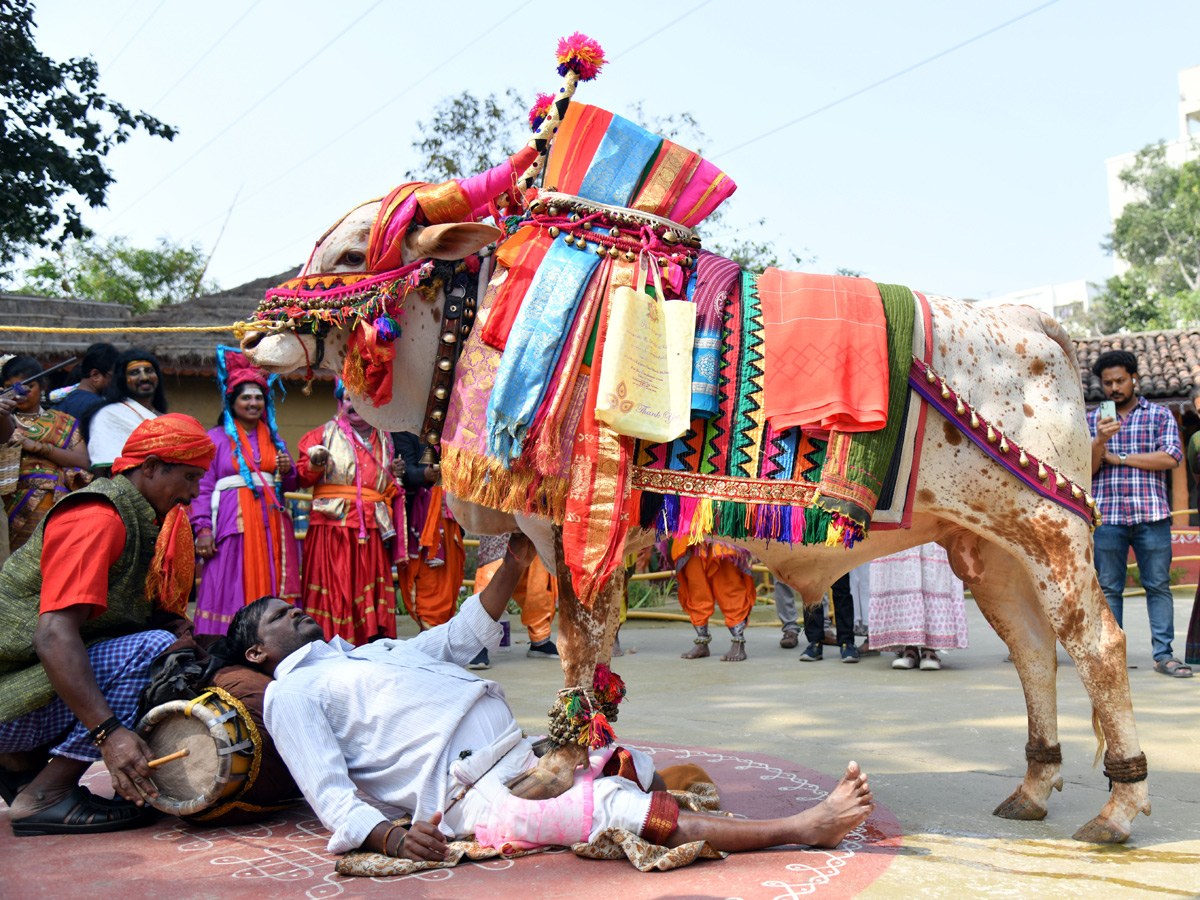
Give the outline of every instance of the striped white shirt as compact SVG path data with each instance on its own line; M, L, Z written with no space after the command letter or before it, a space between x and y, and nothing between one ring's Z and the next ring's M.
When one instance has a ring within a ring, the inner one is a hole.
M458 749L451 740L473 706L484 696L504 702L501 685L481 679L463 668L483 647L495 652L503 631L483 608L477 594L464 603L456 617L408 641L382 640L356 648L340 638L305 645L280 663L265 695L264 723L303 794L324 825L333 832L327 850L339 854L360 846L375 826L387 817L356 795L357 788L380 801L411 813L415 820L425 820L443 807L452 779L449 770Z

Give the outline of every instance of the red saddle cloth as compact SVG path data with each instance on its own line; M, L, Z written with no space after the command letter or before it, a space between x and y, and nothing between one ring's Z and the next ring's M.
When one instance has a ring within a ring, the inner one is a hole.
M757 285L765 332L764 414L776 430L799 426L806 430L860 432L878 430L886 423L889 382L886 321L878 287L868 278L788 272L769 267L758 278Z

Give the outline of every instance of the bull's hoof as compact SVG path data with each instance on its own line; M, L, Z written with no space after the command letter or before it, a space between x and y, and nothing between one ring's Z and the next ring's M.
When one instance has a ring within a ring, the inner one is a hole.
M1097 816L1077 831L1073 836L1075 840L1092 843L1103 844L1123 843L1130 837L1129 829L1120 826L1103 816Z
M1025 794L1018 790L998 806L992 813L996 816L1008 819L1026 821L1039 821L1045 818L1048 812L1046 808L1028 798Z
M566 792L573 785L575 768L588 762L587 749L577 744L570 744L549 751L539 759L538 765L519 776L507 785L512 794L523 799L536 800L544 800L556 797Z

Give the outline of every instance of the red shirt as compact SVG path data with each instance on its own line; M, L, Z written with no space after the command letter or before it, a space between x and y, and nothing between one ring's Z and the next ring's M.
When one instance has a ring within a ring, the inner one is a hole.
M108 572L121 556L127 536L125 525L116 509L103 497L83 500L51 517L44 530L41 564L43 576L40 611L44 613L83 604L91 607L90 619L99 616L107 609Z

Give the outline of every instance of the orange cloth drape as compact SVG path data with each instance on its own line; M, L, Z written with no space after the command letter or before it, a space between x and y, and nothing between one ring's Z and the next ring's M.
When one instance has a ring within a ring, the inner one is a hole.
M886 321L878 287L866 278L787 272L770 267L757 278L758 293L766 334L764 411L775 430L807 425L824 431L859 432L881 429L886 421L889 382Z

